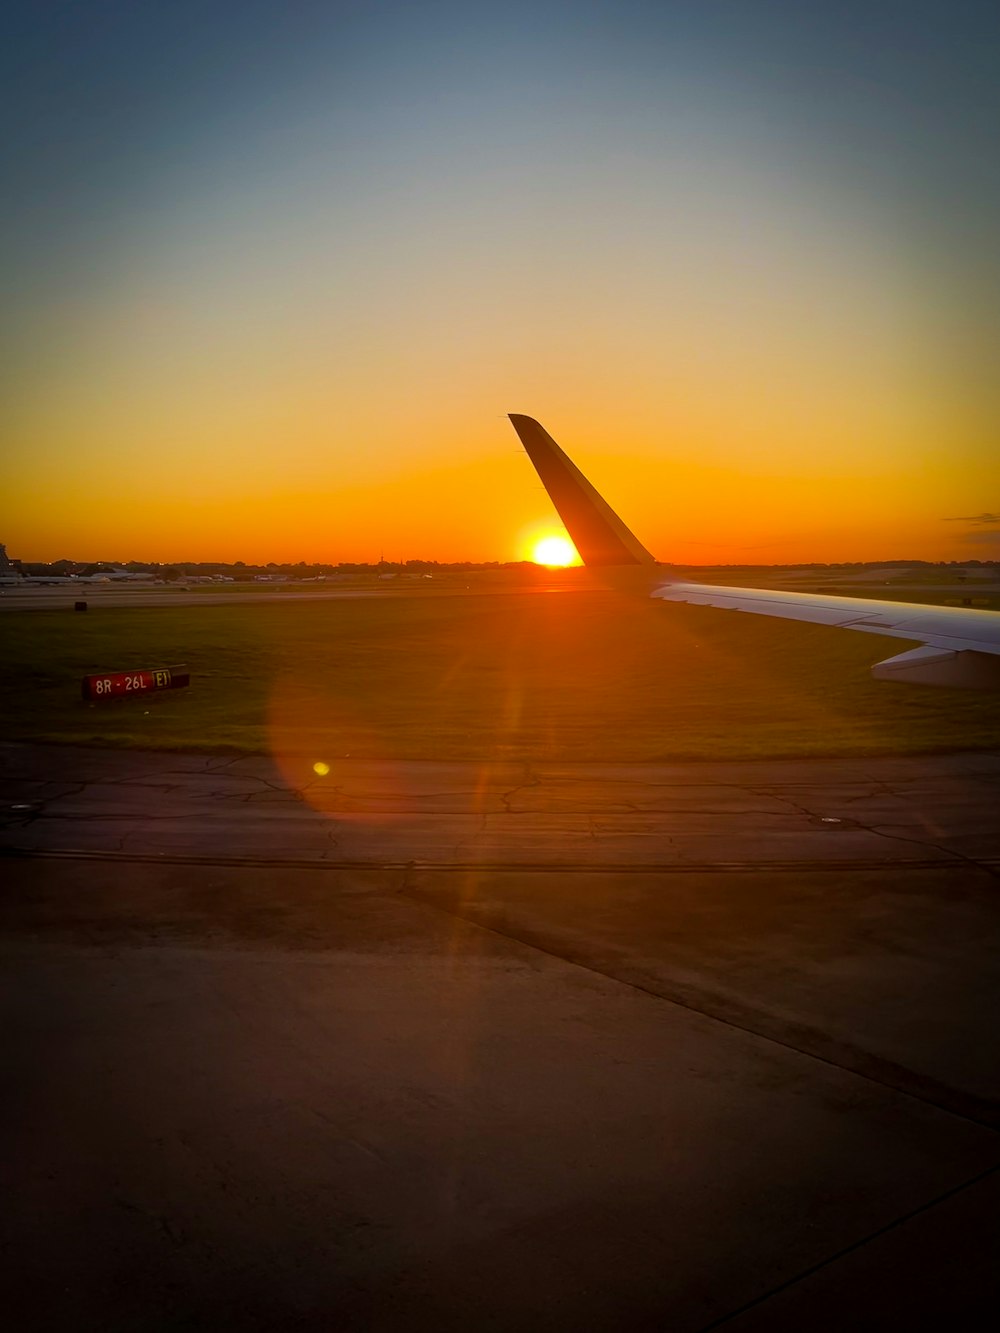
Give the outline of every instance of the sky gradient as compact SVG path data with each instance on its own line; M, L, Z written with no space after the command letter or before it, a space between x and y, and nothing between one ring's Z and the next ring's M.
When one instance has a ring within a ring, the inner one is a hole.
M1000 293L1000 9L987 3L840 3L823 10L785 0L702 0L698 3L281 4L164 2L13 5L3 59L9 205L3 215L5 436L1 541L20 558L267 560L516 559L559 524L504 414L537 416L660 559L691 564L1000 557L997 323Z

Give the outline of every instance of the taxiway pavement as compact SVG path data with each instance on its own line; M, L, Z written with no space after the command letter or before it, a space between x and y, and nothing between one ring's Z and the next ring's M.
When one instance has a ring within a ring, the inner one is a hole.
M12 1171L0 1228L13 1282L5 1299L20 1328L580 1329L767 1330L968 1326L1000 1293L995 1259L1000 1178L1000 1068L993 1022L1000 971L1000 755L740 764L538 766L334 763L321 779L307 755L274 761L22 746L0 746L4 886L0 907L3 1134Z
M32 851L76 851L353 865L617 867L639 870L677 870L705 866L961 864L971 861L1000 867L997 812L1000 787L1000 755L989 753L930 757L653 764L556 764L362 761L309 752L272 759L9 744L0 747L0 844Z

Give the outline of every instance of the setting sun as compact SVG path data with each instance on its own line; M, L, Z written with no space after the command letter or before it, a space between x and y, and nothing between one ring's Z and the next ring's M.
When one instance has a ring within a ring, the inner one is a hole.
M533 548L532 559L535 563L551 567L564 567L577 562L578 558L575 548L571 542L565 538L557 536L549 536L538 541Z

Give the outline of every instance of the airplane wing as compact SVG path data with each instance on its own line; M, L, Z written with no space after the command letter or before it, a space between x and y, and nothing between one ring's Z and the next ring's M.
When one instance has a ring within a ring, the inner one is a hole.
M711 585L667 580L659 585L656 561L535 419L519 414L510 414L511 421L585 564L616 570L632 566L631 572L648 578L653 598L823 624L916 641L920 645L874 665L871 672L876 679L979 688L1000 688L1000 613L967 608Z

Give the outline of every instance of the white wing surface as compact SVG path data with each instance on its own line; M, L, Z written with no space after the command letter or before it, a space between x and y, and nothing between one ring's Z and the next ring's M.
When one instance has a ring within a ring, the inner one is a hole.
M1000 613L961 607L938 607L925 604L665 581L651 591L653 598L828 625L914 641L921 645L876 664L871 671L876 679L979 688L1000 688ZM649 554L536 420L514 413L510 419L585 563L610 568L639 566L652 585L659 573Z
M990 611L825 595L671 582L652 591L655 598L822 624L916 641L922 646L878 663L871 670L876 679L985 688L1000 687L1000 615Z

